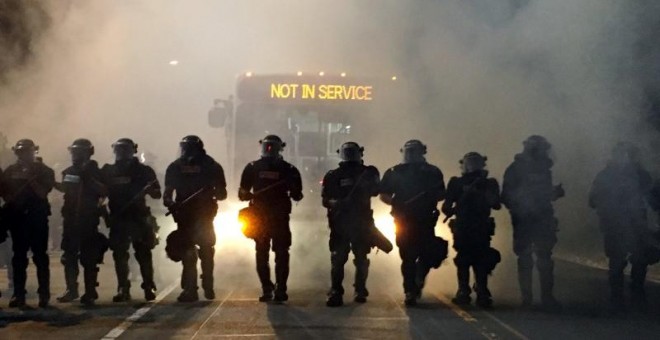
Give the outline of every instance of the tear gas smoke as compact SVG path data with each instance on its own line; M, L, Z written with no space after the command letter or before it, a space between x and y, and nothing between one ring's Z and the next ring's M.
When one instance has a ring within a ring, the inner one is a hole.
M7 0L0 6L0 126L11 142L23 137L35 138L47 163L67 162L66 146L74 137L90 137L97 145L97 158L107 162L111 157L110 143L119 137L133 137L144 149L158 156L156 167L162 169L174 156L178 138L193 131L205 140L210 154L225 165L224 132L207 127L205 114L214 98L233 93L237 73L292 73L302 70L397 77L404 95L403 110L375 112L357 119L368 133L352 136L366 148L366 161L384 170L400 160L399 147L408 138L422 139L429 147L428 160L439 165L447 177L460 174L458 159L470 150L488 155L490 174L499 179L528 134L544 134L554 146L556 181L564 184L568 197L557 204L561 230L559 246L566 251L600 251L600 239L593 214L587 209L586 197L593 175L603 166L611 147L619 140L633 140L646 151L646 161L656 161L657 155L648 153L660 143L652 123L658 125L660 53L656 40L660 7L657 1L583 0L517 0L501 1L451 0L429 2L373 1L206 1L183 2L137 1L29 1ZM498 242L506 257L511 256L508 213L498 213ZM327 254L320 251L315 262L326 269ZM307 240L299 237L293 241L303 245Z

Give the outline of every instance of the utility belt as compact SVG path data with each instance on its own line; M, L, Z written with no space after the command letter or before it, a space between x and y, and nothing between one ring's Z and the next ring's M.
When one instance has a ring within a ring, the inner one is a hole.
M471 233L477 233L482 230L486 232L488 236L493 236L495 233L495 219L491 217L490 218L484 219L480 221L467 221L456 219L451 219L448 224L452 234Z

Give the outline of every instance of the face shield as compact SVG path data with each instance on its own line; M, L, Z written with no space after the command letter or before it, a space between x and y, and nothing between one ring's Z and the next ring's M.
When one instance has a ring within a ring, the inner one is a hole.
M77 165L81 165L87 162L91 159L91 155L92 155L90 148L76 146L72 146L68 148L71 155L72 164Z
M338 151L340 158L345 162L358 162L358 163L362 162L363 152L364 149L359 146L359 145L355 143L350 142L342 144L342 145Z
M133 158L134 156L135 151L135 147L133 145L122 143L117 143L113 145L113 152L115 156L115 161L119 162L129 160Z
M38 152L38 148L34 147L18 147L14 149L15 154L20 162L24 162L28 163L33 162L36 160L36 156Z
M482 171L485 169L486 163L485 165L486 158L480 155L475 153L476 154L469 154L465 156L461 162L461 170L463 174L468 174Z
M281 157L281 152L283 149L283 143L280 141L268 139L261 141L261 157L270 158L277 158Z

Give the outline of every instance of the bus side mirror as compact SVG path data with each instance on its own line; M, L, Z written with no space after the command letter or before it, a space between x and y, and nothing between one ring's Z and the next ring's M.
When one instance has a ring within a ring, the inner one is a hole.
M226 125L225 124L228 114L224 108L223 108L216 107L211 109L208 113L208 122L211 127L216 128L222 128Z

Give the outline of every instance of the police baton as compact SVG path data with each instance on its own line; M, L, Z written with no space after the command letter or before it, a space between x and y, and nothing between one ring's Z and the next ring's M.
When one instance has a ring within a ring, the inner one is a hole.
M174 204L177 206L174 208L168 209L168 211L165 215L165 216L169 216L171 215L183 206L184 206L188 203L193 199L198 196L202 193L207 190L207 187L203 187L191 195L189 196L181 202L177 204Z

